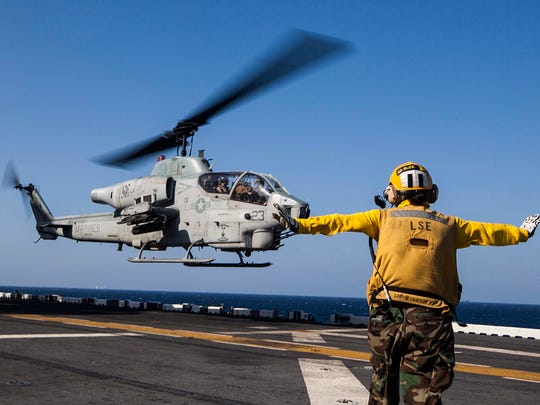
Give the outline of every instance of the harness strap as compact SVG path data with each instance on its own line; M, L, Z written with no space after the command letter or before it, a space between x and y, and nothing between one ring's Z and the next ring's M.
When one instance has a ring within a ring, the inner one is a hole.
M447 302L445 299L438 295L433 293L412 289L392 286L391 286L386 286L387 290L397 292L416 295L422 297L439 300L443 302L447 305L457 321L457 315L455 306ZM373 292L371 297L373 301L380 292L384 291L384 287L380 287L380 288Z

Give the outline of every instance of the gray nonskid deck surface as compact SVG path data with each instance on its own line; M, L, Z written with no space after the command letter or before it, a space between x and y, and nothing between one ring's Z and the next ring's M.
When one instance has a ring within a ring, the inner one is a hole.
M355 380L350 389L344 387L331 403L366 403L358 390L369 386L371 369L366 357L369 351L365 329L281 322L268 322L197 315L156 312L40 314L46 318L21 318L21 314L2 309L0 313L0 390L3 403L51 403L210 404L314 404L311 376L301 366L305 359L318 360L314 373L345 369ZM540 344L538 340L488 336L456 334L457 360L463 371L457 371L454 385L444 394L445 404L475 403L480 404L536 403L540 390ZM190 331L194 336L170 336L168 331ZM351 350L357 358L334 356ZM82 320L73 323L59 322L58 317ZM520 372L518 379L509 378L516 370ZM331 385L336 382L329 378L323 383ZM496 373L478 373L482 368Z

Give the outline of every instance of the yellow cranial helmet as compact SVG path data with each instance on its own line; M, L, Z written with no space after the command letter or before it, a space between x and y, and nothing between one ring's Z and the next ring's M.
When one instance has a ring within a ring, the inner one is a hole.
M412 162L406 162L396 167L392 172L389 181L398 191L421 190L430 190L433 185L432 179L426 168L419 164Z
M422 195L425 202L433 203L437 200L438 194L438 188L433 182L431 176L426 168L417 163L411 162L406 162L396 167L392 172L389 179L389 184L385 192L385 198L391 203L396 205L400 203L405 199L409 199L414 196L418 196Z

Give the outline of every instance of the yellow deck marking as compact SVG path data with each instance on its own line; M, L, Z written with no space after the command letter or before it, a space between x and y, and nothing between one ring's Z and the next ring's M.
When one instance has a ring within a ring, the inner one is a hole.
M347 359L369 361L370 353L322 346L318 345L300 344L271 340L250 338L213 333L176 329L167 329L148 326L107 322L99 322L75 318L34 315L5 315L14 318L39 321L52 322L99 328L104 328L142 333L187 338L224 343L247 345L255 347L285 350ZM508 377L531 381L540 382L540 373L512 369L508 369L460 363L456 363L455 371L459 372L508 378Z
M132 332L187 338L217 342L249 345L264 348L274 348L298 352L324 355L329 356L338 356L351 359L360 360L369 360L369 353L305 344L299 344L272 340L248 338L214 333L175 329L167 329L131 324L127 324L104 322L99 322L82 319L63 317L56 317L37 315L6 315L13 318L69 324L73 325L121 330Z

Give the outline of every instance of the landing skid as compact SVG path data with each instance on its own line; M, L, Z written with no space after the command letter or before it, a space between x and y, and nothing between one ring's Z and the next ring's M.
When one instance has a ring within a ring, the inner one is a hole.
M244 257L240 252L236 252L239 258L239 263L214 263L214 262L203 264L205 263L186 262L182 263L186 266L195 267L199 266L200 267L231 267L250 268L248 267L259 268L271 266L271 262L255 263L249 263L244 261Z
M133 258L128 258L128 261L134 263L179 263L191 265L196 266L202 266L211 264L215 259L211 258L197 259L192 257L191 249L196 243L200 243L197 241L190 246L187 250L184 258L145 258L141 256L146 246L145 243L139 250L137 257Z
M141 256L146 246L146 244L142 246L139 250L137 257L133 258L128 258L128 261L134 263L179 263L191 267L228 267L251 268L261 268L268 267L272 264L270 262L254 263L245 262L243 256L240 252L236 252L239 258L239 263L215 263L215 258L208 258L198 259L193 257L190 250L195 246L200 245L203 241L196 241L190 245L186 252L185 258L145 258Z
M259 268L268 267L272 264L270 262L256 263L248 263L244 262L238 263L215 263L213 262L207 263L183 262L184 265L190 267L226 267L255 268Z
M128 258L128 261L134 263L180 263L188 265L197 266L202 266L211 264L215 259L211 258L202 259L186 258L146 258L139 257L135 258Z

